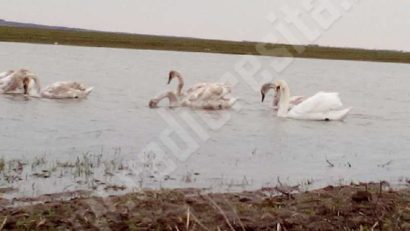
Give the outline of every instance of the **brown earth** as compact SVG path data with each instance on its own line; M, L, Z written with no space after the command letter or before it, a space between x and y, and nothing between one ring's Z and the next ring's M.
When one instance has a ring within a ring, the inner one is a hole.
M265 188L257 191L237 193L221 193L207 194L195 189L148 191L104 198L94 197L77 198L64 201L46 201L33 205L17 207L0 207L0 230L177 230L352 230L410 230L410 188L395 191L380 184L370 183L369 184L341 186L336 187L330 186L318 190L288 194L294 188L286 187ZM283 195L275 195L278 191Z

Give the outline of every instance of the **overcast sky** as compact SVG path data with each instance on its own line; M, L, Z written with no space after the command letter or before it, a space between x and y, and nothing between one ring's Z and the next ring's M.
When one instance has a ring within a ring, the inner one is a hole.
M100 30L150 34L167 35L234 40L262 41L266 40L287 43L318 44L322 45L356 47L378 49L410 50L410 0L323 0L322 4L319 0L196 0L0 0L0 17L7 20L25 22ZM287 21L283 8L293 11L304 11L300 17L309 30L308 34ZM321 25L313 16L315 11L321 12L323 17L328 20ZM332 3L333 15L325 10L321 11L324 2ZM347 10L341 6L341 2L351 2L351 8ZM303 2L313 2L312 8L303 7ZM328 29L323 29L329 22L333 22ZM274 17L278 18L272 23ZM332 16L337 16L334 21Z

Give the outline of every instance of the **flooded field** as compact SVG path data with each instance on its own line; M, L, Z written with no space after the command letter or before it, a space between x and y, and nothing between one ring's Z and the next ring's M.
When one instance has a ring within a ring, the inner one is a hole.
M78 80L95 87L94 92L85 100L54 100L5 95L0 96L0 187L7 197L27 197L67 191L88 190L103 194L124 192L146 188L170 188L185 187L206 188L212 191L239 191L275 185L278 179L291 185L299 184L311 188L332 184L385 180L399 184L410 176L410 105L410 66L405 64L299 59L294 59L284 71L277 73L272 66L272 62L288 61L280 58L195 53L58 46L6 43L0 43L0 71L25 67L38 74L43 86L60 80ZM315 122L278 119L273 112L270 100L261 104L258 84L278 78L287 80L294 95L311 95L318 91L338 91L345 105L353 107L352 112L344 122ZM184 75L187 86L204 81L217 81L228 78L234 84L233 95L240 99L234 109L225 111L202 111L178 108L149 109L147 103L154 96L167 89L176 89L175 84L166 85L170 69L178 70Z

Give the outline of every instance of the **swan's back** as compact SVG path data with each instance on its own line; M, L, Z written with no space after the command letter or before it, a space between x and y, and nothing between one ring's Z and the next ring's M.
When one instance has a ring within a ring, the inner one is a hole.
M294 106L291 111L292 111L297 114L303 114L319 112L326 112L332 110L336 110L342 108L343 105L340 98L338 93L334 92L319 92L314 95L306 99L302 102L297 105Z
M340 120L345 118L350 109L341 109L343 105L340 98L338 93L334 92L319 92L312 96L308 98L299 104L294 106L289 112L288 116L296 119L319 120Z
M223 84L217 83L205 83L207 84L202 83L202 84L195 85L194 87L189 89L186 99L192 101L202 101L217 100L221 99L225 96L231 92L231 91L230 87Z
M229 99L223 99L204 101L184 101L182 104L182 106L186 106L194 108L210 110L217 110L228 109L232 107L235 103L238 100L235 98L231 98Z
M68 98L82 98L87 96L92 92L93 88L93 87L86 88L83 84L73 81L67 81L63 82L57 82L46 87L41 93L42 97L49 98L59 99Z

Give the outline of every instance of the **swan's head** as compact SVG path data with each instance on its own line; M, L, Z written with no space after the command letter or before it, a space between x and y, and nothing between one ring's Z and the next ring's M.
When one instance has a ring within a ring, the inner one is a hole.
M30 83L30 79L27 77L26 76L23 80L23 84L24 94L27 95L28 93L28 88Z
M174 79L176 77L180 76L179 72L173 70L169 72L169 75L168 84L170 84L173 78Z
M275 87L273 83L267 83L263 85L262 84L261 91L262 98L261 102L263 102L267 93L271 90L269 89L274 89Z
M40 87L38 79L34 76L30 75L28 75L23 78L23 84L24 94L32 96L37 97L40 95Z
M157 108L158 106L159 101L155 99L151 99L149 102L148 106L151 108Z
M163 99L166 98L168 98L170 107L174 107L178 105L178 102L177 97L175 93L171 91L169 91L155 98L150 100L148 105L150 108L154 108L158 107L159 102Z
M275 91L278 92L283 89L288 88L288 86L285 80L275 80L273 84L274 86Z

